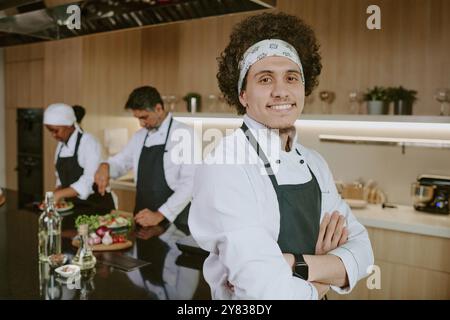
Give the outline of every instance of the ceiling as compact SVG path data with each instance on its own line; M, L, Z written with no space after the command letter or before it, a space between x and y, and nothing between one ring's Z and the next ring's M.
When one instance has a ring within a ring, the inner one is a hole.
M129 28L133 28L208 17L266 9L276 7L276 0L89 0L83 1L61 0L3 0L0 4L0 47L43 41L48 41ZM80 29L69 29L68 24L75 21L70 17L73 12L67 13L69 5L77 5L80 13Z

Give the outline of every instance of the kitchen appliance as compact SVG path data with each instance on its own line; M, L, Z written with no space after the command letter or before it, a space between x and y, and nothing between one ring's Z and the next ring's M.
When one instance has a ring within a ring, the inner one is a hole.
M434 175L422 175L417 178L417 182L412 184L411 189L411 194L414 200L414 208L419 211L443 214L450 214L450 207L449 203L450 199L450 177Z
M43 126L42 122L43 116L43 109L17 109L17 148L18 152L17 157L18 188L19 194L19 205L24 206L29 203L42 200L44 183L43 178Z

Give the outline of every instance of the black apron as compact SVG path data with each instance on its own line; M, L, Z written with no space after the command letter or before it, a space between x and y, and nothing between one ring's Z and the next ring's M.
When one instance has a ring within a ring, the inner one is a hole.
M67 188L81 177L85 170L78 164L78 151L82 135L80 131L78 134L74 153L72 157L60 157L61 149L58 154L56 165L56 169L61 183L61 188ZM100 214L108 213L115 208L111 193L107 193L103 196L98 192L96 183L93 186L94 193L89 196L87 200L82 200L76 197L68 199L66 200L73 202L76 207L76 211L81 213Z
M320 225L321 205L321 191L316 178L309 167L312 177L310 181L303 184L293 185L278 185L276 179L269 162L266 156L245 123L244 123L241 128L252 146L254 147L258 155L264 163L265 167L276 193L280 212L280 230L278 240L278 245L283 253L302 254L315 254L315 248L318 237ZM300 155L299 151L296 148L296 152Z
M134 213L135 214L144 209L148 209L152 211L156 211L161 207L174 192L168 185L165 177L163 159L165 151L167 152L166 147L173 119L171 118L164 144L147 147L145 145L148 135L145 137L140 156L138 166L136 189L136 197ZM178 215L174 222L183 232L188 233L187 221L190 204L188 204L184 210ZM160 224L168 224L169 220L165 219Z

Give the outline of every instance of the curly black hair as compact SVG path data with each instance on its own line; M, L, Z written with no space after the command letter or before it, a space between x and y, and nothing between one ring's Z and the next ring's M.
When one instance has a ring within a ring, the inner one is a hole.
M230 42L218 59L219 69L217 76L219 87L224 96L227 103L232 106L236 107L238 114L246 114L246 108L239 102L239 94L237 88L239 77L239 63L247 49L254 44L265 39L280 39L285 41L292 45L297 51L301 60L305 79L305 96L310 95L318 83L318 77L322 69L321 58L319 51L319 47L313 30L299 18L295 16L282 13L263 13L245 19L234 27L230 37ZM243 83L243 90L246 86L246 77Z

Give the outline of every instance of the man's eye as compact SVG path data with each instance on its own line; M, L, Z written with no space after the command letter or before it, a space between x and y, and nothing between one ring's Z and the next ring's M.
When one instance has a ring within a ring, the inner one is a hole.
M269 77L263 77L265 78L261 78L259 81L260 83L265 84L269 83L271 82L271 78Z
M298 77L294 76L288 76L287 78L289 82L294 82L298 81Z

